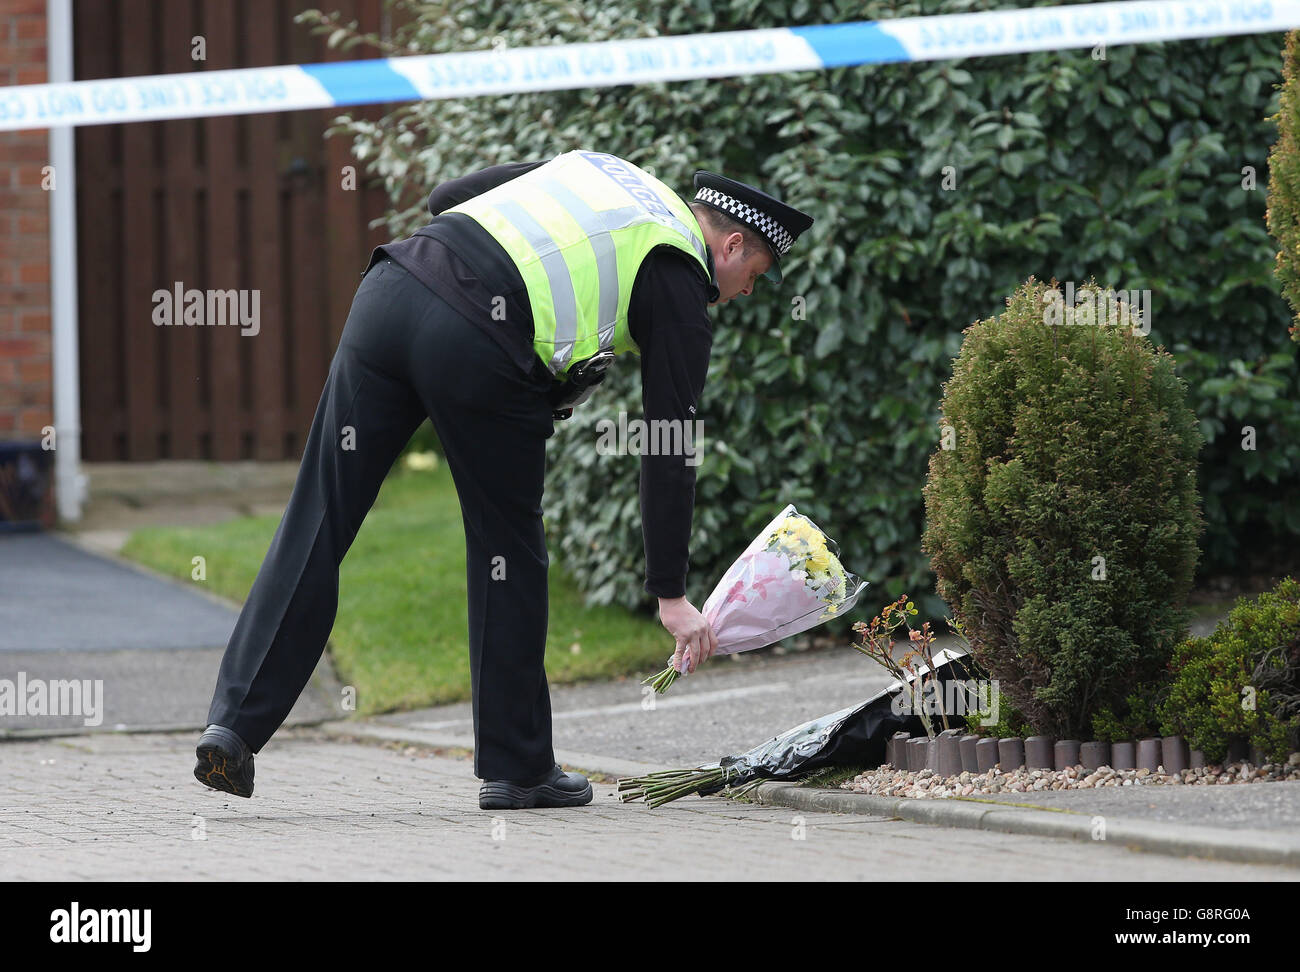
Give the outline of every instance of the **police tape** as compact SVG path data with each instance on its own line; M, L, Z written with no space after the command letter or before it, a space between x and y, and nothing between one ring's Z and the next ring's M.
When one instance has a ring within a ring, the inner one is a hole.
M210 71L0 88L0 130L90 125L465 97L825 69L866 64L933 60L1178 40L1300 28L1300 0L1129 0L1112 2L900 18L892 20L674 36L290 66Z

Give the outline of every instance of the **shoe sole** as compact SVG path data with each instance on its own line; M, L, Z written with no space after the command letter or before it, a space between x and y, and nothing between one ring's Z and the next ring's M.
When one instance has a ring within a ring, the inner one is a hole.
M231 777L229 769L229 757L216 746L203 745L197 748L196 753L198 760L194 773L197 780L210 788L246 798L251 797L253 790L253 782Z
M482 785L480 792L480 809L516 809L573 807L587 805L592 800L593 792L589 782L580 792L564 791L549 785L534 787L524 787L504 782L489 782Z

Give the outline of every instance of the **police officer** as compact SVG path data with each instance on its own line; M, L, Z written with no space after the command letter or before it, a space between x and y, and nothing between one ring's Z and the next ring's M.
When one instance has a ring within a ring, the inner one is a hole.
M197 753L196 778L212 787L247 798L253 791L254 757L282 723L318 663L335 619L340 565L392 464L425 416L432 420L458 492L466 535L469 639L475 738L474 763L483 809L584 805L592 798L588 780L555 765L544 655L547 626L547 565L542 506L546 438L600 378L613 354L639 352L645 421L693 422L706 376L713 334L707 308L750 293L759 274L780 281L780 260L813 219L757 189L710 172L695 173L696 197L688 203L647 172L611 154L575 150L545 162L498 165L440 185L429 196L432 221L409 239L377 248L355 297L309 434L294 491L230 639ZM647 592L657 596L661 621L692 671L717 648L708 622L684 597L696 471L688 456L643 455L640 484Z

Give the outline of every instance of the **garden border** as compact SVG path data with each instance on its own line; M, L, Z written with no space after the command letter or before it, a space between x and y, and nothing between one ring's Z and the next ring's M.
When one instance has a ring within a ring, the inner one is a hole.
M880 816L945 827L1087 841L1093 841L1094 815L1066 810L1037 810L957 797L941 800L878 796L802 786L786 782L764 782L749 795L756 802L809 812L828 812ZM1178 824L1162 824L1105 816L1105 837L1095 842L1121 845L1133 850L1222 861L1300 867L1300 839L1269 831L1247 830L1225 831L1213 828Z
M1093 815L1064 810L1037 810L959 797L940 800L876 796L768 780L748 794L755 803L785 807L806 812L828 812L885 817L938 826L1077 840L1092 840ZM1267 831L1247 830L1227 831L1199 826L1160 824L1106 816L1106 844L1120 844L1131 849L1182 857L1192 856L1215 860L1300 867L1300 838ZM472 746L472 738L359 720L330 721L317 727L327 733L430 746ZM670 768L598 755L557 750L556 759L570 767L615 778ZM645 812L673 812L669 809Z

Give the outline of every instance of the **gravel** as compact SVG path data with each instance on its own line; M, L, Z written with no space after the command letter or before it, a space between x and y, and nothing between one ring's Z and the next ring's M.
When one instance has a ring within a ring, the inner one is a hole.
M1062 770L1019 769L1006 772L995 769L982 773L964 772L956 776L942 777L929 770L908 772L886 764L843 784L841 788L855 792L883 796L937 799L997 794L1139 786L1213 786L1253 784L1285 780L1300 781L1300 753L1295 753L1283 764L1267 764L1256 767L1247 762L1185 770L1175 775L1146 769L1118 770L1105 766L1091 772L1078 765Z

